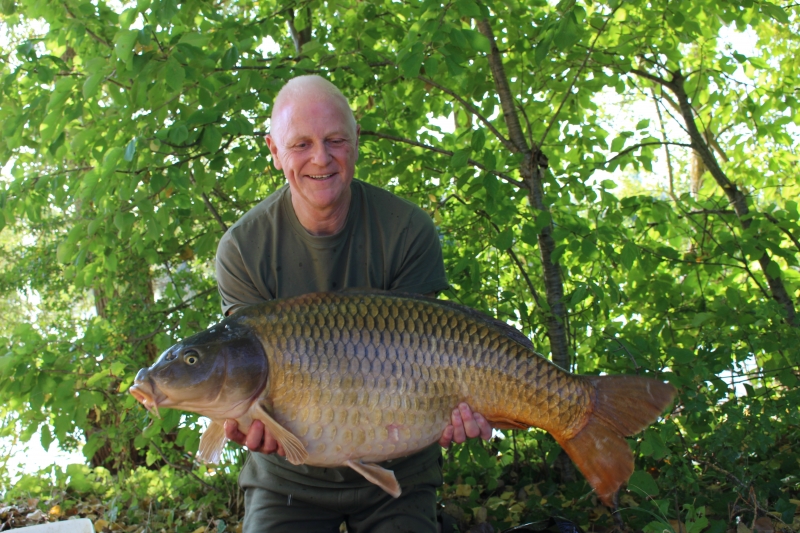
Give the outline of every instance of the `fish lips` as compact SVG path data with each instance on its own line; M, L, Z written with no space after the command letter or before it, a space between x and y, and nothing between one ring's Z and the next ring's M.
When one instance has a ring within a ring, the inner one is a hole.
M133 395L147 410L157 418L160 418L158 406L164 403L166 396L162 393L158 389L149 377L147 368L142 368L137 374L134 383L129 389L129 393Z

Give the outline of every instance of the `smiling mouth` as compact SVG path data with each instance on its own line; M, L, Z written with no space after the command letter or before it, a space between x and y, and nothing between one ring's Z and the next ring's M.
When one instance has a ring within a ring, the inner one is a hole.
M335 174L336 173L329 173L331 174L315 175L308 175L306 176L314 180L321 181L329 178Z

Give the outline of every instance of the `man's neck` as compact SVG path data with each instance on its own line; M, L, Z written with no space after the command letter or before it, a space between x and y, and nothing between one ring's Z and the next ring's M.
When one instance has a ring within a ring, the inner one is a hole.
M292 204L298 220L308 233L315 236L327 236L336 234L344 228L346 222L352 195L348 194L343 201L328 209L322 210L315 209L300 202L292 194Z

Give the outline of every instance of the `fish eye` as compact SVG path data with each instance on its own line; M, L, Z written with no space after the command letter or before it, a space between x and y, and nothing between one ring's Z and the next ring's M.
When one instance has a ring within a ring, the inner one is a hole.
M187 364L192 365L196 364L199 360L199 353L194 350L188 350L184 355L184 360Z

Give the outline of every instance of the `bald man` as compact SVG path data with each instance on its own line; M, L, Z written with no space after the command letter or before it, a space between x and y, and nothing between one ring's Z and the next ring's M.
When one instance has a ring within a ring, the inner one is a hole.
M318 76L300 76L289 81L280 91L273 105L270 132L266 139L275 167L286 175L287 184L254 207L225 233L217 250L216 271L223 312L227 315L245 306L276 298L287 298L313 292L359 287L434 295L448 287L438 235L430 217L416 205L354 178L360 129L345 97L333 84ZM403 492L397 500L349 468L320 468L288 463L282 449L260 422L255 421L246 435L240 432L234 420L226 422L226 436L252 450L238 480L245 491L244 532L338 533L341 522L347 522L349 531L385 533L436 533L436 488L442 484L441 451L437 444L413 455L381 464L394 472ZM492 428L484 418L461 403L438 442L443 447L475 437L490 438Z

